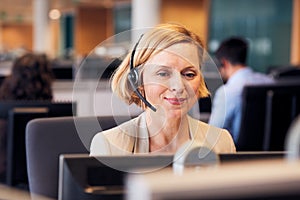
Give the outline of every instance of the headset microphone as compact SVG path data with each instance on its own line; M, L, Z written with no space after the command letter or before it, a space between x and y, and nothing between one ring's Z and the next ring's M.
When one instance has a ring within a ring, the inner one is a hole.
M135 45L133 50L131 54L130 61L130 71L128 75L128 79L131 85L131 86L136 94L146 105L148 107L155 112L156 112L156 108L148 101L143 96L138 89L139 75L137 70L134 66L133 64L134 56L136 49L143 35L141 35L140 39L138 41Z

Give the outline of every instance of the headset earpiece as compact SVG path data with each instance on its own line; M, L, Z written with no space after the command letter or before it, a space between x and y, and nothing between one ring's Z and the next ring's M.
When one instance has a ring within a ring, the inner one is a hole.
M139 81L139 76L138 71L136 67L134 67L134 57L136 49L143 35L141 35L140 39L138 41L135 45L132 51L130 58L130 63L129 61L130 67L130 72L129 72L127 77L130 83L132 88L137 95L149 108L155 112L156 112L156 108L155 107L151 105L151 103L146 100L139 91L138 89L139 85L138 83Z
M138 72L136 68L132 68L134 69L131 69L128 75L128 78L131 83L131 85L132 85L136 88L133 88L135 91L138 86L139 77Z

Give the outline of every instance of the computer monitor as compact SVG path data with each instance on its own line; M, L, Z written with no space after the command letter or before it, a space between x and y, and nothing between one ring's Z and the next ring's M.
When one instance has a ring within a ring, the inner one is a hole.
M14 108L9 111L8 121L7 144L7 151L6 158L7 156L6 164L7 162L6 177L6 183L9 185L16 185L21 188L27 188L27 184L28 180L26 163L25 140L25 132L26 124L31 120L36 118L40 118L47 117L49 113L49 109L45 107L41 107L37 108L21 107L23 108Z
M156 173L157 171L171 168L173 163L173 155L137 155L115 156L110 156L92 157L87 154L63 154L60 156L59 169L59 191L58 200L85 200L108 199L123 199L126 195L126 188L125 190L126 179L128 175L133 174L130 172L152 173ZM252 152L243 153L219 154L220 160L220 164L227 164L233 161L248 161L272 159L280 159L284 157L285 152Z
M74 66L74 61L70 59L56 59L51 62L51 66L54 77L57 80L72 80L74 76L74 69L73 64Z
M59 183L59 200L80 200L109 199L123 199L125 194L124 185L124 177L129 173L150 173L157 170L162 169L165 167L171 166L173 159L173 155L139 155L117 156L111 156L91 157L87 154L66 154L60 156Z
M219 157L219 163L222 164L226 164L232 162L251 161L265 160L278 159L284 159L287 154L287 152L283 151L248 151L244 152L228 153L222 153L218 155Z
M286 134L292 122L300 112L300 81L294 82L295 81L289 82L278 82L268 85L252 85L245 86L242 96L242 104L241 123L239 136L236 145L238 151L283 151L285 142Z
M6 163L5 180L4 180L7 185L15 186L21 188L28 189L27 165L26 162L25 134L26 126L29 121L36 118L52 117L67 116L73 116L74 112L76 115L76 103L68 102L39 101L38 101L0 101L0 119L7 124L7 130L1 130L6 138L5 145L7 149L1 149L6 156Z
M117 58L110 58L92 55L85 58L79 66L78 64L78 68L76 72L76 76L80 77L82 79L98 79L105 80L109 79L112 74L119 65L121 64L122 60Z
M76 116L77 112L77 103L75 102L65 101L59 101L37 100L1 100L0 103L0 119L7 119L9 111L13 109L13 108L28 107L45 107L49 108L49 116L53 117L64 116Z
M295 79L300 77L300 66L298 65L286 65L284 66L271 66L270 65L268 74L274 78L277 79L291 79L295 78Z

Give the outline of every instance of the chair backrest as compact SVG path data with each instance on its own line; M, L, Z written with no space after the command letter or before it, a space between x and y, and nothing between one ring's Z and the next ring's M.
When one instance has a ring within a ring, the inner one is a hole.
M121 117L105 116L107 117L64 117L37 119L33 120L28 123L26 131L26 142L27 164L29 183L29 188L31 192L44 195L53 198L58 198L58 181L59 157L61 154L80 153L89 153L89 146L94 135L98 132L115 126L120 123L128 120L129 118L125 116Z
M241 124L239 136L236 146L238 151L283 151L285 139L288 129L294 119L300 112L300 81L296 82L288 82L276 83L269 85L259 85L245 86L243 91Z

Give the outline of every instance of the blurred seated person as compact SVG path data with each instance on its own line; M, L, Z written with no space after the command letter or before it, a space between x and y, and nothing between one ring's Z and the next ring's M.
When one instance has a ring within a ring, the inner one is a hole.
M46 55L40 54L26 53L15 60L12 67L11 74L4 79L1 85L0 90L0 101L11 100L52 100L53 95L52 92L52 85L53 75L51 70L49 61ZM0 119L0 174L5 171L6 143L6 139L7 123L5 119Z
M231 133L234 140L236 142L238 138L239 131L241 120L242 98L242 90L245 85L254 84L272 83L273 79L266 75L261 73L255 72L246 63L248 51L248 42L244 38L238 37L232 37L223 41L215 53L215 56L220 73L223 80L225 84L219 87L216 92L213 99L211 116L208 123L211 125L226 129Z
M53 76L49 61L45 54L39 54L28 53L16 59L12 67L11 74L3 80L3 82L0 88L0 100L52 100L52 86Z
M118 155L133 154L156 153L169 153L173 154L184 144L189 141L192 141L209 148L218 153L235 152L235 146L232 138L227 130L214 127L188 116L188 112L198 100L201 97L206 97L210 94L205 85L204 78L201 71L201 66L203 62L204 47L202 42L197 35L184 27L176 24L160 24L143 34L132 50L125 58L117 69L112 78L112 89L114 93L128 104L135 103L145 111L137 117L130 120L111 129L100 132L95 135L91 144L90 155L94 156L101 155Z

